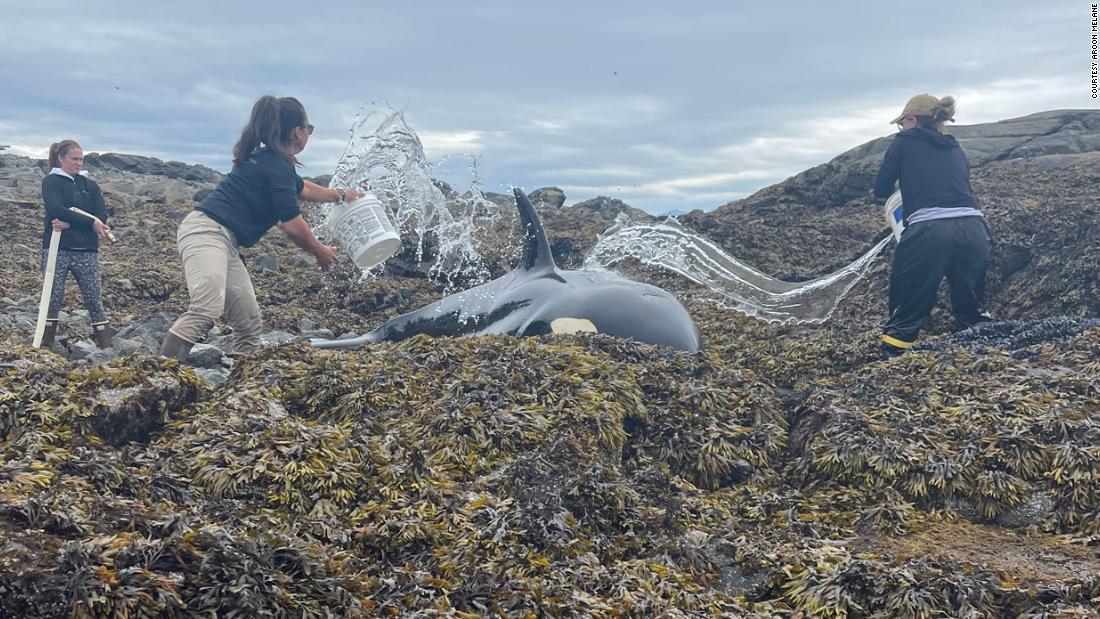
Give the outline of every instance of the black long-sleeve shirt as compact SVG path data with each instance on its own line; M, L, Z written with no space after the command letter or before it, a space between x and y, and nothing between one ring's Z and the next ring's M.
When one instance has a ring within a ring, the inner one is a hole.
M277 153L267 148L261 148L252 154L243 165L236 167L222 181L196 208L232 231L242 247L254 246L270 228L276 224L292 220L300 215L298 197L304 186L292 163Z
M57 219L67 222L71 226L61 233L59 248L71 251L98 251L98 237L93 228L93 220L68 210L72 207L76 207L97 217L106 225L108 215L101 191L97 184L82 175L73 177L56 170L45 177L42 182L42 196L45 207L44 223L42 239L44 248L48 247L52 231L52 220Z
M874 184L874 195L880 199L886 198L893 193L895 180L900 182L903 204L903 215L907 219L916 211L925 208L980 208L972 195L969 177L969 165L965 154L954 137L921 127L916 127L899 133L888 149Z

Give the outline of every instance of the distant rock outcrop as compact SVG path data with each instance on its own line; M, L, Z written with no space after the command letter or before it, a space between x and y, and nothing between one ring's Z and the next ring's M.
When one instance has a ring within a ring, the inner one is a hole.
M620 213L624 213L633 218L645 220L651 218L649 214L639 209L630 206L621 200L604 196L598 196L591 199L577 203L569 208L569 212L591 214L609 222L614 221Z
M208 183L219 183L223 174L201 165L170 161L166 162L156 158L128 154L110 153L98 154L92 153L85 156L85 167L89 170L115 170L147 175L161 176L167 178Z
M157 158L115 153L96 154L91 153L85 156L85 168L102 190L110 208L117 203L129 208L142 203L151 202L168 206L179 203L188 208L196 195L214 188L223 176L218 172L203 166L171 161L165 162ZM42 178L49 172L46 161L8 154L0 154L0 166L3 170L4 183L0 188L0 205L6 204L26 208L37 208L40 203L39 196Z
M1000 294L1002 317L1028 317L1035 298L1061 299L1047 311L1088 315L1100 314L1100 302L1081 303L1088 291L1098 289L1093 271L1100 254L1097 243L1085 239L1099 223L1092 189L1100 178L1100 110L1065 110L1045 112L1000 122L948 128L968 154L975 196L982 205L995 239L989 291L994 300ZM768 274L794 281L821 275L853 260L885 232L881 207L867 196L891 137L883 137L848 150L832 160L708 213L696 211L680 217L682 223L724 246L730 252Z

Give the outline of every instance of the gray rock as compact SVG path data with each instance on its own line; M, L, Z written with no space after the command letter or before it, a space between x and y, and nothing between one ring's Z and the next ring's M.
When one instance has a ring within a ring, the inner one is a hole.
M283 331L271 331L261 335L261 345L266 346L276 346L286 344L296 340L299 336Z
M119 389L106 389L96 394L92 408L92 415L83 420L109 445L119 445L131 442L147 443L153 433L161 429L168 420L171 411L178 410L195 401L199 394L197 389L169 375L154 375L143 379L141 383Z
M1024 160L1040 165L1039 161L1052 157L1064 158L1069 153L1083 153L1097 150L1100 142L1100 110L1062 110L1034 114L1020 118L975 125L948 126L947 132L956 137L966 153L972 168L979 168L989 163ZM723 216L726 212L763 213L781 201L786 209L793 203L817 209L843 205L851 201L864 199L893 136L873 140L842 153L830 161L800 173L778 185L772 186L689 221L692 225Z
M93 342L80 340L70 345L69 356L70 360L84 360L89 358L95 354L99 350Z
M21 331L28 333L33 333L36 327L37 321L37 313L23 312L18 314L12 315L12 327Z
M330 329L321 329L301 330L301 337L308 339L323 339L330 340L334 338L335 334Z
M115 283L123 290L128 292L134 290L134 286L131 280L125 278L117 279Z
M192 348L190 352L185 359L185 363L198 368L212 368L220 365L224 354L222 350L209 344L197 343Z
M559 210L564 204L566 196L561 188L555 187L544 187L536 190L527 195L534 205L545 205Z
M1041 525L1046 518L1053 512L1055 505L1054 499L1049 492L1042 490L1035 490L1025 502L998 515L993 521L998 525L1010 528L1020 528ZM975 523L988 522L979 512L976 505L969 498L958 498L947 502L947 507L953 510L964 518Z
M60 322L64 331L71 335L83 337L87 336L91 334L91 323L89 311L81 309L68 314L63 311L59 313Z
M261 254L256 259L256 264L260 271L265 272L279 272L279 261L277 256L270 254Z
M196 374L200 376L208 385L213 386L219 385L227 381L229 370L222 368L195 368L194 370Z
M652 217L641 210L630 206L621 200L604 196L598 196L595 198L574 204L569 210L575 210L581 213L589 213L607 221L614 221L620 213L624 213L633 218L645 221Z
M334 339L341 340L354 339L360 337L360 334L353 332L348 332L342 334Z
M122 329L115 337L132 340L139 342L142 348L154 354L159 351L162 342L169 328L175 319L174 315L161 312L157 312L144 317Z
M722 569L719 573L719 577L714 586L718 589L734 597L746 595L758 591L766 582L766 573L762 571L746 575L742 574L734 564L730 564Z
M299 331L304 332L313 330L317 328L317 324L312 320L308 318L303 318L298 322Z
M1032 493L1027 501L999 515L996 520L999 525L1011 528L1021 528L1041 525L1053 512L1055 505L1054 499L1049 492L1037 491Z
M173 161L165 162L157 158L116 153L105 153L99 155L91 154L85 157L86 166L91 170L99 169L124 171L142 175L154 175L183 180L216 184L222 179L222 175L216 171L203 166Z
M292 265L304 268L314 267L316 264L315 259L301 252L297 253L289 259L289 263Z
M233 336L230 334L226 334L213 337L208 337L205 341L205 343L222 351L227 352L235 351L235 344Z

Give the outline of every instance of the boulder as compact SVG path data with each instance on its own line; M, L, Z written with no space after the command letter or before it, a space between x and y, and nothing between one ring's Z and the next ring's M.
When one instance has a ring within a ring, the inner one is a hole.
M220 173L204 166L173 161L166 162L153 157L114 153L96 154L92 153L85 156L85 164L88 169L93 170L99 169L124 171L144 175L153 175L188 181L211 183L218 183L223 178Z
M120 445L131 442L147 443L151 434L161 429L168 419L169 413L195 401L198 396L198 389L170 373L162 372L147 376L132 386L101 390L93 397L91 407L93 414L87 421L95 432L109 445Z
M220 349L210 344L198 343L194 345L184 361L188 364L197 368L213 368L221 365L224 352Z
M115 338L134 340L139 343L141 347L152 353L158 352L168 329L175 320L176 316L162 312L157 312L142 318L119 331Z
M278 257L272 254L262 254L256 257L257 268L262 272L278 272L280 269L279 261Z
M261 346L277 346L289 343L297 339L299 336L283 331L271 331L261 335Z
M566 196L561 188L555 187L544 187L531 192L528 196L533 205L537 206L545 206L560 209L564 204Z
M595 198L577 203L570 207L568 211L580 214L592 215L609 222L614 221L619 215L624 213L633 218L645 220L651 218L648 214L641 210L630 206L621 200L604 196L599 196Z

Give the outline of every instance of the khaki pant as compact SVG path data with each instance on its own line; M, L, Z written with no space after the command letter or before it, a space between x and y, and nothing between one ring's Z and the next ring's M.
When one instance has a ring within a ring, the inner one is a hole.
M177 234L177 245L182 261L190 299L190 306L175 322L170 329L173 334L191 343L201 341L224 312L228 324L234 328L236 352L247 353L259 348L262 321L252 281L240 257L238 243L232 232L200 211L192 211L180 224Z

